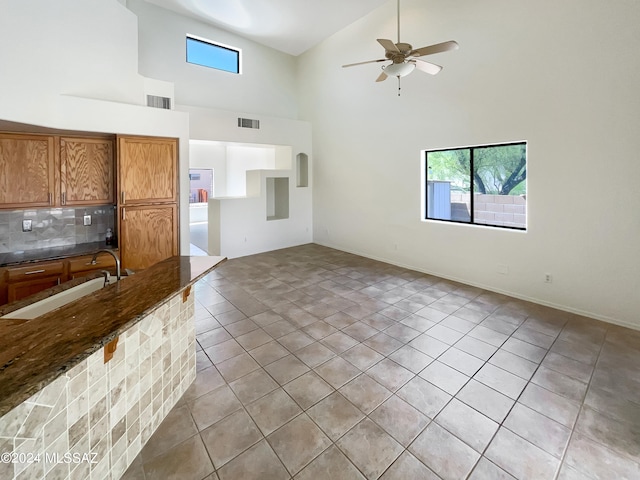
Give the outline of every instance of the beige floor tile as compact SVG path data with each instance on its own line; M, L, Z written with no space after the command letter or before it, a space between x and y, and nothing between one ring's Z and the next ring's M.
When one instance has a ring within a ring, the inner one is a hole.
M467 376L473 376L484 364L484 362L476 357L454 347L451 347L438 358L438 361L453 368Z
M365 478L340 450L335 446L331 446L302 470L295 478L297 480L364 480Z
M210 427L201 432L202 439L212 461L217 470L218 469L244 451L262 439L263 437L259 430L249 415L243 410L239 410Z
M586 383L589 383L593 370L593 366L569 358L554 352L549 352L541 364L545 367Z
M388 434L372 421L368 419L364 419L352 429L337 442L338 446L354 464L360 471L364 473L367 479L376 479L380 477L384 471L388 468L403 451L403 447Z
M318 321L303 328L304 332L316 340L320 340L338 331L336 328L323 321Z
M571 434L571 430L557 422L517 402L502 425L531 443L551 454L558 458L561 458L568 443Z
M487 458L512 475L519 479L525 480L546 479L552 479L559 465L559 460L505 428L500 429L484 454Z
M369 347L375 350L379 353L385 356L389 355L402 346L403 344L397 340L383 333L379 333L362 342Z
M381 361L366 371L367 374L392 392L396 391L414 377L414 373L391 360L387 358Z
M221 343L232 339L232 337L224 328L220 327L211 330L204 333L197 333L197 337L199 342L203 348L207 348Z
M284 389L298 404L304 411L325 397L332 393L334 389L318 375L314 372L310 371L298 377L284 386Z
M461 390L455 397L498 423L502 422L516 401L487 386L473 379L471 379Z
M465 404L454 398L438 415L435 419L437 423L478 452L482 453L493 437L499 426L499 424Z
M577 418L580 408L580 404L567 398L552 392L532 383L529 383L518 400L519 402L569 428L573 427Z
M199 435L194 435L171 449L167 452L150 460L143 465L145 479L152 480L200 480L215 470L213 466L201 439Z
M278 388L278 384L262 369L258 369L230 383L229 385L241 402L246 405L260 398L270 392Z
M351 380L360 374L360 370L355 367L345 360L339 357L336 357L316 368L315 371L326 381L335 388L337 389Z
M340 354L345 359L362 371L366 370L384 358L384 356L364 344L359 344Z
M490 358L489 362L493 365L497 366L526 380L529 380L533 375L538 367L537 363L531 361L502 349L500 349Z
M421 333L423 333L437 323L415 314L412 314L407 317L403 319L400 323L413 329Z
M509 336L480 325L479 325L469 332L468 335L476 339L497 347L500 347L509 337Z
M587 384L575 379L541 366L531 380L531 382L572 400L578 402L582 402L587 389Z
M340 330L356 322L357 320L356 318L344 312L339 312L325 318L324 319L325 322Z
M269 445L266 440L262 440L226 464L218 471L220 480L286 480L290 478L289 474Z
M546 349L536 346L513 337L511 337L506 341L502 347L503 349L534 362L539 364L547 353Z
M330 349L337 354L340 354L358 344L358 340L357 340L342 332L338 331L328 336L321 340L321 343Z
M259 328L254 322L247 318L238 321L224 326L224 327L232 336L236 338Z
M201 431L237 410L242 409L242 404L238 400L231 389L226 385L223 386L187 403L197 427Z
M341 331L359 342L362 342L368 338L378 333L378 330L360 321L358 321L348 326Z
M267 436L302 412L301 408L291 398L281 387L250 404L246 407L248 412L265 436Z
M403 343L407 343L409 342L421 334L421 332L401 323L398 323L391 326L384 330L385 334L390 336Z
M405 345L391 354L389 358L395 362L416 374L422 370L434 360L433 358L407 345Z
M260 313L249 318L253 321L253 322L261 327L272 324L281 320L283 320L281 316L276 313L272 311L267 311Z
M236 341L246 350L251 350L267 343L273 340L273 338L260 328L257 329L243 335L236 337Z
M265 369L281 386L287 383L310 370L306 365L293 355L288 355L266 366Z
M261 368L248 353L245 352L216 365L222 376L227 382L231 382L259 368Z
M498 347L492 345L467 335L457 342L454 347L485 361L489 359L494 354Z
M216 368L213 366L197 372L196 378L186 391L183 397L184 401L190 401L211 391L225 384L225 381Z
M414 378L399 390L398 389L397 395L422 413L430 418L434 418L440 411L452 398L449 394L423 379L419 377Z
M410 479L433 480L440 480L440 478L406 450L387 470L380 478L380 480L405 480Z
M364 418L363 413L338 392L335 392L330 395L316 404L306 412L334 442L339 438L356 424Z
M636 417L628 419L631 421L620 421L603 414L587 406L583 406L577 420L575 427L575 431L598 442L602 443L621 454L629 457L636 462L640 462L640 419Z
M272 341L247 352L262 366L265 366L290 354L291 353L276 341Z
M263 330L273 337L273 338L278 339L297 330L297 327L293 325L288 321L284 319L263 326Z
M520 394L526 385L527 381L505 370L487 363L474 375L474 379L513 399L517 399Z
M482 457L477 464L469 478L469 480L516 480L513 476L506 472L496 465L488 460L484 457Z
M419 376L445 391L451 395L455 395L468 381L469 377L446 365L437 360L433 362L420 372Z
M367 415L392 394L390 391L366 374L361 374L340 388L339 392L343 395L354 405Z
M331 441L313 422L307 415L303 413L267 437L268 441L291 475L295 475L321 453L331 445Z
M292 353L310 344L314 343L315 340L307 335L300 331L295 331L277 339L279 343L280 343Z
M187 407L184 406L172 409L143 449L140 456L142 461L148 461L153 458L164 453L179 444L196 434L198 430Z
M403 446L407 447L426 426L430 420L416 409L395 395L393 395L368 416L380 426Z
M446 351L449 347L449 345L433 337L429 336L428 332L417 337L409 343L410 346L433 358L436 358Z
M464 336L464 334L452 329L442 325L443 324L438 324L426 331L426 334L448 345L453 345Z
M574 434L571 439L565 458L565 463L582 473L586 477L598 480L621 479L635 479L640 478L640 465L627 457L620 454L580 434Z
M330 349L318 342L315 342L295 352L295 355L307 365L312 368L313 368L321 364L334 357L336 354Z
M470 473L480 456L477 452L437 424L432 422L409 447L409 451L443 479L464 479Z
M231 339L209 347L203 349L212 361L216 365L238 355L242 354L244 350L240 344L238 344L236 340Z

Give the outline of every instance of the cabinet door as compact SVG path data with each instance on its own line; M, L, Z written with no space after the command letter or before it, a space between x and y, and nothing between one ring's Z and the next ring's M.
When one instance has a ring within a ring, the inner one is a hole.
M133 270L144 269L162 260L178 254L178 232L177 207L174 203L169 205L152 205L120 207L120 236L119 249L121 256L122 266Z
M118 137L118 185L120 196L118 200L121 205L140 203L148 203L177 202L177 170L178 166L177 157L177 139L172 139L137 137Z
M61 137L60 141L61 205L83 205L112 204L114 200L114 169L113 142L109 139L98 139Z
M18 267L11 267L7 268L6 276L7 286L7 296L8 302L16 301L61 283L64 279L64 263L60 261L52 262L40 262Z
M54 137L39 135L7 134L0 134L0 208L7 209L37 207L47 207L53 204L54 186Z

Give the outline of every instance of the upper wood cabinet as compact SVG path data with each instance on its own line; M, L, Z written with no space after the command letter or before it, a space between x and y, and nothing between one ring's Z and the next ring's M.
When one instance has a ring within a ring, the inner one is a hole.
M109 139L60 137L60 160L61 204L66 206L83 205L110 204L114 203L114 172L113 141Z
M177 157L177 139L173 139L142 137L118 137L118 187L120 197L118 201L120 205L147 203L172 203L177 202L178 198L177 170L178 166Z
M8 134L2 133L0 137L0 208L23 208L46 207L54 205L55 187L55 139L51 136L40 135Z

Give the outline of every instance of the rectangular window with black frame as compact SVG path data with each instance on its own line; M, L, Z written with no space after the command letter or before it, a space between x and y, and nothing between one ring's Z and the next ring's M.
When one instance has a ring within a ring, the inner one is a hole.
M426 219L522 230L527 229L527 194L526 190L527 156L526 142L512 143L425 151L426 174L425 203Z

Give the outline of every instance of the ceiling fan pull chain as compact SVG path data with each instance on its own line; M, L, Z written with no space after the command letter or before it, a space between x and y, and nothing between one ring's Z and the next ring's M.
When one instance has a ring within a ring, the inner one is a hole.
M398 95L400 98L401 90L401 78L400 76L396 77L398 78Z

